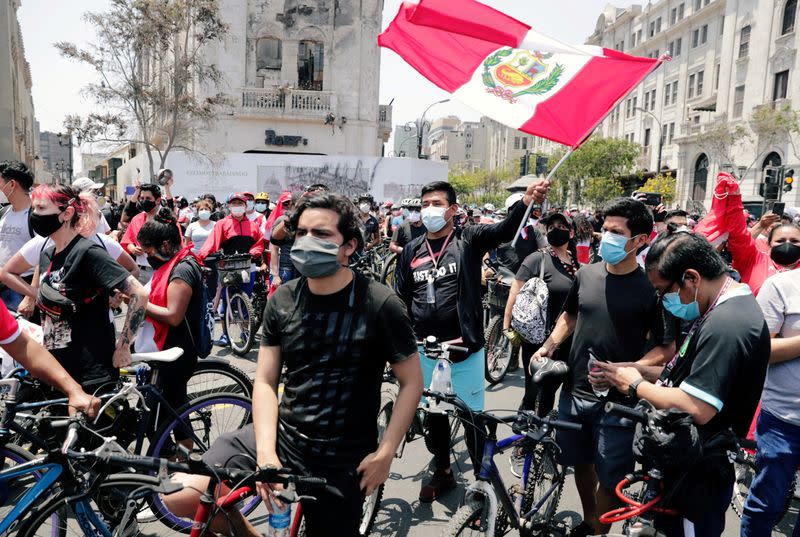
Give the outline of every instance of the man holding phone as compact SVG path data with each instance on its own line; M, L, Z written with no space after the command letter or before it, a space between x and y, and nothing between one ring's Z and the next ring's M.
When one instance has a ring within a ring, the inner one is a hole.
M631 198L617 198L606 207L602 241L599 250L604 262L584 266L577 273L559 318L550 336L533 356L533 360L549 357L570 335L574 334L568 361L570 371L560 397L558 410L560 419L584 424L583 431L557 432L557 441L562 450L561 464L575 467L575 478L583 509L583 522L569 534L580 536L606 533L610 528L602 526L598 520L599 515L612 509L618 503L613 489L621 479L634 468L632 449L633 428L623 425L621 418L604 412L605 401L624 402L622 395L609 390L610 386L602 377L599 366L588 367L590 361L625 363L638 362L653 365L665 363L674 353L673 321L669 321L652 285L636 259L636 252L648 243L653 224L652 214L642 202ZM653 347L646 353L648 344Z

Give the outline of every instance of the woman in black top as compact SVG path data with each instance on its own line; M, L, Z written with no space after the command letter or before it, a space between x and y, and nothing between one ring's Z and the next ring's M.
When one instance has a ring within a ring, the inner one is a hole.
M199 335L200 324L204 319L206 305L203 301L203 282L201 264L192 252L191 246L182 247L182 241L175 217L169 209L163 207L153 219L144 224L138 234L137 239L155 272L151 281L150 299L146 307L147 318L155 328L154 340L159 350L180 347L185 353L176 361L159 367L159 382L162 393L168 403L176 409L187 402L187 383L195 368L198 358L195 340Z
M523 262L511 287L504 317L504 329L510 340L520 340L525 374L525 393L521 406L523 410L536 410L540 416L546 415L554 406L555 395L561 379L546 378L537 386L532 383L528 367L532 355L539 347L524 340L511 328L512 309L517 296L523 285L532 278L538 278L541 271L541 263L545 263L543 277L549 292L546 321L547 334L551 331L560 313L579 266L575 249L573 224L570 218L560 213L555 213L541 220L547 232L548 246L529 255ZM555 353L554 360L564 360L569 354L571 339L563 344ZM537 407L536 403L537 395L541 396Z

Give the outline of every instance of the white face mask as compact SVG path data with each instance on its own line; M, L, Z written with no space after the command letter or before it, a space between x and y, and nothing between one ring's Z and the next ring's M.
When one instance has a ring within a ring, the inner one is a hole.
M198 218L201 220L209 220L211 215L211 211L209 210L199 210L198 213Z
M361 203L359 206L360 211L365 214L369 212L370 206L369 204L365 203Z
M7 196L5 192L5 186L9 183L3 184L5 185L0 186L0 203L5 204L10 203Z
M408 220L412 223L415 223L420 221L421 217L421 213L418 211L411 211L408 216Z
M251 211L254 210L255 206L255 205L254 201L252 201L248 200L247 202L246 200L246 209L247 211Z
M243 206L233 206L231 207L230 208L230 213L234 216L240 217L241 216L246 212L246 208Z
M267 204L265 203L256 203L255 206L255 210L262 213L266 211L267 207Z

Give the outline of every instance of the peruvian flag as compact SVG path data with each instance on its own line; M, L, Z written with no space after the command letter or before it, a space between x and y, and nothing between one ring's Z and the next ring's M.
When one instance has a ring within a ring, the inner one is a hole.
M472 108L504 124L524 132L552 140L574 148L579 146L612 108L621 100L660 63L660 59L636 57L602 47L565 44L536 31L523 23L474 0L420 0L419 3L405 2L392 22L378 38L379 45L393 50L426 78Z

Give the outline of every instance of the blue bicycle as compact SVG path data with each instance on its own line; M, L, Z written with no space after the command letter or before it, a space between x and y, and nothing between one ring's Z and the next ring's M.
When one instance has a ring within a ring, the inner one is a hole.
M565 471L556 461L560 450L553 437L555 429L580 430L579 424L541 417L530 411L522 411L510 416L497 416L490 413L472 411L458 396L425 390L424 394L437 400L450 403L459 411L465 426L473 426L486 433L483 456L477 479L467 490L465 504L458 509L444 532L444 536L479 535L492 536L505 534L509 526L516 529L524 536L545 534L551 526L563 488ZM504 482L494 461L496 456L513 447L520 447L525 454L520 485L509 489ZM498 441L496 435L497 424L512 424L513 435Z

